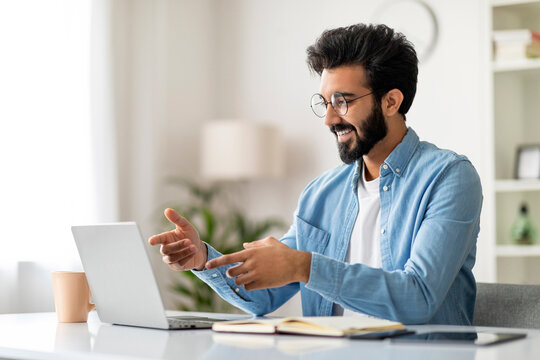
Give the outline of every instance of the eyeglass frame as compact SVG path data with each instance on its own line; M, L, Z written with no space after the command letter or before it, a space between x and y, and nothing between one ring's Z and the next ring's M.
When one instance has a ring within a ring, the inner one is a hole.
M312 99L314 98L313 97L317 95L321 97L323 99L326 110L329 103L332 107L332 108L336 113L337 114L341 116L345 116L348 112L349 104L357 100L373 94L376 92L372 91L366 94L365 94L353 99L348 100L344 97L349 95L350 94L345 94L338 92L332 94L331 97L330 101L326 101L326 100L322 94L318 93L313 94L311 98ZM333 104L333 100L335 99L336 95L338 95L342 97L345 102L346 108L345 113L341 114L336 110ZM311 102L310 107L315 115L320 118L324 118L327 114L320 116L318 115L313 108L313 104Z

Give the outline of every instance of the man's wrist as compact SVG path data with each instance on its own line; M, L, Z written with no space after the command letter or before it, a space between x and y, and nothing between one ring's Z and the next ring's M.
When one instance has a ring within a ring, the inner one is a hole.
M304 251L298 251L298 255L297 264L296 269L297 267L296 281L307 283L309 280L312 254L308 252Z
M206 243L203 242L203 247L202 251L204 255L203 258L204 259L202 263L199 267L198 267L193 270L200 271L201 271L205 269L205 265L208 260L208 249Z

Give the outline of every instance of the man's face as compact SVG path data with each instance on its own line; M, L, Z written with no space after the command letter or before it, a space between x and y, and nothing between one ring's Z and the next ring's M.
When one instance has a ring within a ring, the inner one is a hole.
M349 109L345 115L338 115L329 103L325 119L325 123L337 138L339 154L342 161L349 164L368 154L375 145L387 135L387 128L380 104L376 102L373 94L347 104ZM372 92L367 83L363 66L356 65L354 66L344 66L329 70L324 70L321 77L321 85L320 92L328 101L334 93L343 93L347 101Z

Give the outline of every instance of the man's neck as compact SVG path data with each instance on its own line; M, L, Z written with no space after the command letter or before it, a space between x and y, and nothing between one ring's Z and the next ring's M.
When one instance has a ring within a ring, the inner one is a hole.
M368 154L363 156L365 176L366 181L374 180L380 176L380 167L389 155L403 139L408 131L404 121L389 127L387 136L375 145Z

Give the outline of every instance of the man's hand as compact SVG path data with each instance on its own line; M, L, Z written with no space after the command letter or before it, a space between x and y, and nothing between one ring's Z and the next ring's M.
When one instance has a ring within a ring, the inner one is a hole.
M161 245L161 253L163 256L162 260L174 270L189 270L193 269L202 270L207 259L207 249L205 244L200 240L199 235L195 228L185 219L172 209L168 208L164 213L168 220L176 226L176 229L171 231L152 236L148 241L152 245Z
M231 254L222 256L206 263L206 268L210 269L225 265L241 262L242 264L232 267L227 270L227 276L232 277L236 277L235 284L239 286L243 285L246 290L251 290L284 286L290 283L299 281L308 283L311 263L311 253L292 249L274 238L270 237L265 239L244 244L244 250Z

